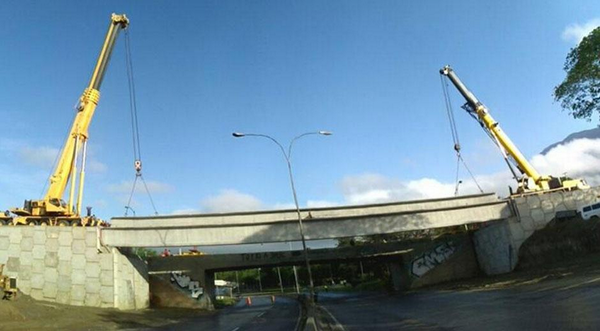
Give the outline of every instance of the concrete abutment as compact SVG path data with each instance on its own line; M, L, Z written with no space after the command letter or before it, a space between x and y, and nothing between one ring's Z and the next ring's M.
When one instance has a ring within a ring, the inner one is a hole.
M4 270L6 276L16 277L19 290L37 300L80 306L115 308L126 310L145 308L149 307L149 296L148 273L146 264L136 256L129 254L128 250L123 250L99 246L97 228L79 227L46 227L4 226L0 228L0 263L7 265Z
M473 239L479 264L483 272L488 275L493 275L511 272L517 266L520 248L525 241L536 231L542 229L555 219L558 212L575 211L582 206L598 201L600 196L600 187L594 187L587 190L580 190L564 192L556 192L511 198L510 204L516 215L502 221L490 224L475 232Z

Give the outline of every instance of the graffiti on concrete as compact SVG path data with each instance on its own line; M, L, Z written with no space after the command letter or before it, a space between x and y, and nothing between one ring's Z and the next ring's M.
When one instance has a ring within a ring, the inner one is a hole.
M197 299L203 294L203 289L200 285L199 281L193 281L190 277L186 275L181 272L171 272L171 282L175 282L179 287L190 292L192 298Z
M422 276L429 271L439 265L445 261L455 252L456 248L453 242L449 241L442 244L434 248L433 250L416 257L416 258L411 261L411 274L418 278Z

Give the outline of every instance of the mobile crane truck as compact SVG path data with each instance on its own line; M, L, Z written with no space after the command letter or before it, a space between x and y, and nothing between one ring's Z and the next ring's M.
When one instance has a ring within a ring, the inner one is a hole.
M445 66L440 71L441 74L447 77L466 100L466 104L463 107L470 115L476 119L499 148L507 161L510 157L522 176L519 176L513 169L510 162L507 162L515 178L518 182L516 194L536 193L534 192L543 193L549 191L588 189L589 186L584 179L574 179L564 176L560 177L556 177L548 175L540 175L538 171L531 165L490 114L488 108L478 100L472 92L464 85L450 66Z
M88 136L88 129L100 97L100 87L105 73L117 38L120 31L128 27L129 21L126 15L112 14L109 27L95 67L92 74L89 84L79 99L76 109L76 114L68 136L63 146L59 161L50 178L50 184L44 197L40 200L25 200L23 208L14 208L0 217L0 225L15 225L82 226L92 226L105 225L105 223L91 214L89 208L86 216L81 216ZM63 196L69 182L70 186L68 202L63 201ZM81 166L78 174L78 168L79 158ZM74 194L78 183L77 195Z

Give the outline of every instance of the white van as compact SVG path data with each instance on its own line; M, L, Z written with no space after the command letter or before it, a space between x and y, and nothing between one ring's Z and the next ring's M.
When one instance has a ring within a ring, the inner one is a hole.
M581 207L579 211L580 211L582 219L584 220L588 220L592 218L600 218L600 202L596 202L596 203L588 205Z

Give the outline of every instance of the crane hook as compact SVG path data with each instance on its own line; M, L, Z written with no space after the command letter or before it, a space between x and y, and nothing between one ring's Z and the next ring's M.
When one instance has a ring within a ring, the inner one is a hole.
M142 165L142 164L141 160L135 160L134 162L134 166L136 173L137 176L141 175Z

